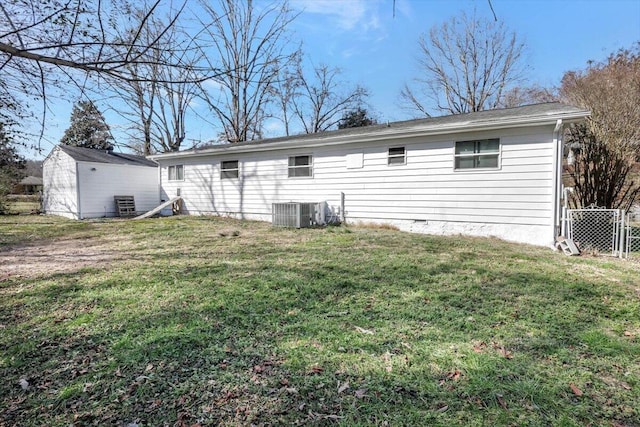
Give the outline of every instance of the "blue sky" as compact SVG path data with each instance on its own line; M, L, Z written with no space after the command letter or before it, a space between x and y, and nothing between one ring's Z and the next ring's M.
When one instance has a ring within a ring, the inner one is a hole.
M399 106L399 93L405 82L409 83L418 73L416 62L418 37L433 27L463 11L493 18L488 0L396 0L394 17L393 0L290 0L291 6L301 12L292 25L292 40L300 40L306 55L316 64L322 63L341 68L343 80L352 84L360 84L370 91L370 108L379 121L395 121L411 118L410 114ZM600 60L620 48L630 47L635 41L640 41L640 0L492 0L493 7L498 18L510 29L515 31L526 44L527 76L529 82L546 86L557 85L565 71L585 68L588 60ZM49 115L49 120L42 146L45 155L57 143L68 124L71 103L60 101ZM187 139L212 139L218 131L195 119L188 124ZM282 132L278 122L271 122L268 127L270 136L277 136ZM108 122L117 130L117 117L106 114ZM29 157L44 157L35 153L24 153Z
M304 41L304 47L313 57L342 68L350 80L368 87L372 94L371 103L381 119L393 121L408 118L406 112L398 107L398 93L405 82L409 82L419 73L416 65L417 41L421 34L462 11L492 18L488 0L396 0L396 13L393 17L391 0L354 0L341 2L337 0L292 0L293 7L306 8L296 23L296 31ZM580 1L562 1L540 0L534 1L492 0L496 16L525 41L529 80L544 86L557 84L565 71L584 68L589 59L599 60L621 47L630 47L633 42L640 40L640 0Z

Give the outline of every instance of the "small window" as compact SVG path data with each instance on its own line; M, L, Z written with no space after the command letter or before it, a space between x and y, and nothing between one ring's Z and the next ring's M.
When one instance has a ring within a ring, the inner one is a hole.
M406 162L406 154L405 147L393 147L388 149L388 165L404 165Z
M499 158L500 144L499 139L487 139L483 140L459 141L455 143L455 170L466 169L473 169L492 168L494 169L499 167Z
M311 155L305 155L303 156L293 156L289 157L288 162L288 177L313 177L313 159Z
M169 166L168 169L168 180L171 181L183 181L184 179L184 166L182 165L175 165L173 166Z
M239 163L237 159L232 161L222 161L221 164L221 176L220 174L221 179L231 179L239 177Z

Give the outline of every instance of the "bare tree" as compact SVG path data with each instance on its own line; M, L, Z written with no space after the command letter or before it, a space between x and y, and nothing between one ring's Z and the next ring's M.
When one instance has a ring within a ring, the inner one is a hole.
M89 79L103 78L132 81L147 80L151 78L131 74L132 64L148 63L151 51L161 51L165 48L160 43L163 34L174 25L184 7L184 3L164 21L163 29L156 39L143 41L140 37L144 25L162 9L162 0L152 1L141 16L131 14L132 7L128 0L113 0L109 2L97 0L68 0L64 1L44 0L9 0L0 3L0 79L7 84L0 86L0 90L6 91L5 95L15 100L23 100L27 98L43 100L41 114L43 130L47 108L47 95L55 88L62 88L68 93L70 88L86 90ZM129 27L136 28L131 39L125 42L109 28L118 27L129 19L129 23ZM177 68L183 68L179 62L167 64ZM202 79L210 77L199 75Z
M275 3L257 8L252 0L219 0L219 11L207 1L200 2L205 14L200 19L204 29L200 37L201 45L206 48L210 46L215 55L207 56L209 66L213 69L225 69L223 74L201 85L205 93L204 100L221 123L228 142L241 142L262 137L262 126L268 115L268 105L271 101L270 96L281 69L285 68L296 54L287 50L287 27L294 17L291 13L287 2Z
M618 51L601 62L590 62L587 70L567 72L563 78L560 92L565 101L591 110L591 116L583 127L573 127L566 138L574 160L569 170L575 190L573 203L584 207L593 204L609 208L629 208L640 196L640 179L637 173L640 154L640 64L640 42L632 48Z
M580 71L570 71L563 76L560 92L566 102L587 108L592 112L588 122L590 129L598 139L610 141L615 144L627 146L633 150L639 148L640 138L640 73L640 42L636 42L630 49L623 49L611 55L604 61L598 62L590 61L586 70Z
M356 108L363 103L364 99L368 96L368 91L359 85L352 89L344 90L345 84L339 80L341 72L338 68L331 68L325 64L313 68L311 78L305 76L301 68L299 68L299 78L298 91L291 99L292 110L307 134L325 131L337 126L344 114Z
M419 57L418 61L422 76L415 79L417 89L406 85L401 92L401 99L406 107L429 117L433 111L440 113L454 114L472 112L495 108L501 105L505 91L522 80L525 68L522 62L523 45L514 32L509 31L500 23L463 14L459 17L455 17L439 26L432 27L428 36L424 35L419 38Z
M640 185L633 177L634 160L635 155L622 147L612 144L608 141L599 140L586 124L574 125L569 128L566 140L571 148L573 160L567 169L572 182L573 190L570 201L573 207L585 207L593 205L614 209L620 208L629 209L640 195Z
M149 50L140 57L146 60L127 65L127 70L134 79L118 80L113 82L116 96L124 101L128 108L119 113L131 123L129 134L131 141L129 147L135 150L139 150L145 155L157 152L178 151L186 136L186 119L191 103L200 90L196 82L199 78L198 62L202 60L203 52L192 37L180 26L176 24L166 31L163 22L152 16L141 29L128 29L123 36L123 40L130 42L135 37L147 44L156 40L165 48L161 50ZM146 15L144 10L138 10L133 13L141 16ZM169 65L180 64L180 68Z
M276 115L283 123L286 137L292 134L292 126L295 119L293 104L295 98L299 96L299 91L301 84L301 62L302 54L299 50L288 65L288 66L281 69L278 77L274 82L271 89L271 95L276 105L276 109L280 111Z

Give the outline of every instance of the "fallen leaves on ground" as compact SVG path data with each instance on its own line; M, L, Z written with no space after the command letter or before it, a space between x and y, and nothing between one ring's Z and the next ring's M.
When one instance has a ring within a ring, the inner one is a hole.
M579 397L583 395L584 394L583 391L574 384L572 383L569 384L569 385L574 394Z

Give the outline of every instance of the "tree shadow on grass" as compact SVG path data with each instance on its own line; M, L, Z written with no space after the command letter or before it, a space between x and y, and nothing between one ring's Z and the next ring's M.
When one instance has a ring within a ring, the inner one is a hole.
M50 276L46 285L35 286L17 300L3 304L0 319L10 333L2 338L3 361L0 370L6 380L0 387L4 406L3 422L11 424L23 419L36 426L43 412L51 424L140 422L149 425L178 422L261 424L321 423L376 424L384 421L401 424L431 424L516 423L525 419L532 424L578 424L602 420L630 424L637 415L637 391L615 393L614 402L604 407L598 399L611 390L594 381L595 373L589 370L629 364L638 357L638 344L606 333L615 316L606 286L568 274L559 275L554 271L510 271L508 266L484 263L479 255L467 253L444 262L436 259L446 251L436 252L422 265L406 255L381 257L378 262L356 263L359 253L344 254L338 261L326 262L336 254L328 251L287 264L281 252L274 251L256 262L244 257L231 264L169 265L133 271L118 268L106 279L98 270ZM36 311L41 325L12 315L13 309ZM581 399L568 387L570 382L578 383L590 397ZM29 379L30 389L24 392L17 384L21 377ZM292 252L293 259L305 252Z

